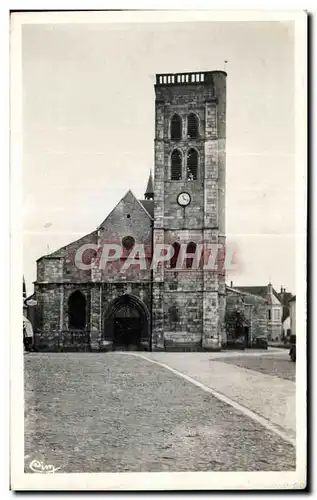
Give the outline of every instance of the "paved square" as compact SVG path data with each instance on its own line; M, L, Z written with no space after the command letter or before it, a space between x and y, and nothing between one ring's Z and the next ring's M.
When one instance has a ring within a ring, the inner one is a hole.
M282 378L288 380L295 381L296 371L296 363L291 361L288 354L288 350L286 350L284 358L273 356L265 356L261 357L247 356L224 358L220 359L220 361L238 366L244 368L256 371L265 374Z
M140 358L122 353L96 354L48 354L34 354L25 355L25 472L31 472L29 465L32 460L37 459L61 468L58 472L189 471L252 471L295 470L295 450L293 446L230 406L167 370Z

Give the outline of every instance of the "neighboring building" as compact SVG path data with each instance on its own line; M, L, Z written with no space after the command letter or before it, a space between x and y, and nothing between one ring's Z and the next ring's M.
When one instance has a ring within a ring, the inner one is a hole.
M282 328L283 306L280 301L279 297L277 293L270 282L267 286L252 286L234 287L237 289L248 294L259 296L263 298L267 303L267 309L268 327L267 336L268 340L279 341L281 340L283 331Z
M25 301L27 296L26 291L26 285L24 275L23 277L22 295L23 307L23 316L26 317L27 317L27 307Z
M280 293L276 294L283 307L282 320L282 324L289 316L289 301L292 297L294 295L290 292L287 292L285 287L281 286ZM274 293L276 293L275 290Z
M226 289L227 294L226 301L226 336L222 343L225 345L227 341L243 336L245 346L250 346L255 344L257 338L268 338L268 301L264 298L258 295L242 291L240 289L227 286ZM235 325L231 329L231 323Z
M33 292L33 294L25 299L26 314L25 315L27 318L31 323L34 329L36 322L36 304L35 295Z
M294 296L289 300L290 318L290 325L291 335L296 335L296 296Z
M160 265L152 271L148 266L137 272L133 269L121 270L129 254L138 243L146 246L145 263L152 260L153 246L166 244L173 245L177 256L182 245L187 245L187 253L193 253L198 245L204 243L225 244L225 181L226 147L226 73L222 71L210 72L157 75L155 89L155 183L150 176L144 200L138 200L130 190L99 226L89 234L50 254L37 260L37 279L35 283L36 317L36 344L39 349L62 349L83 339L92 351L101 347L138 345L151 350L176 350L220 349L225 337L225 273L201 269L192 270L187 257L185 269L177 270L172 260L168 265ZM85 257L88 264L92 262L92 269L80 270L75 262L76 252L85 244L101 246L108 242L122 245L124 250L120 261L107 264L104 269L100 269L98 254L86 252Z
M290 322L290 316L287 316L284 320L282 325L283 335L283 339L290 336L291 329Z
M28 318L27 319L28 312L28 308L26 302L26 288L25 279L23 275L23 291L22 295L23 307L23 340L24 346L26 350L29 350L33 340L33 330L32 325Z

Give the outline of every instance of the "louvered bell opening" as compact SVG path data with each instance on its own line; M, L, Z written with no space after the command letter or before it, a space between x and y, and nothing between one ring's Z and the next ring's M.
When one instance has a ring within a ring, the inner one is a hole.
M196 245L194 242L190 242L187 246L186 253L193 256L190 256L186 258L186 268L192 268L193 262L194 260L194 255L196 251Z
M171 124L171 139L174 140L180 140L182 136L182 121L180 116L179 115L175 115L172 117Z
M188 138L193 139L199 138L198 137L199 133L198 128L198 119L196 115L194 114L189 114L188 117L188 123L187 132Z
M171 268L176 268L178 258L180 250L180 246L179 243L176 242L172 244L174 252L171 258L170 265Z
M190 149L187 156L187 180L191 181L196 180L197 180L198 160L198 154L196 150L194 149Z
M181 180L182 174L182 156L180 151L178 150L174 150L171 156L171 180Z

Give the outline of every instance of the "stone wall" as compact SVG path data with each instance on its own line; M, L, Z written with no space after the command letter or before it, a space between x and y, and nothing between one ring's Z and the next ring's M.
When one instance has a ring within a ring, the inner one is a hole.
M150 268L150 264L152 249L152 220L141 204L129 190L128 192L111 212L106 219L100 226L98 233L98 243L101 247L106 244L114 244L122 247L122 239L127 236L134 238L136 247L130 251L131 259L138 248L145 250L144 254L135 255L139 263L123 268L129 253L126 249L122 248L122 259L111 262L104 266L101 273L96 272L94 275L94 281L135 281L139 282L150 281L151 277ZM100 262L96 261L96 266L99 266ZM141 245L141 247L136 246Z
M266 300L259 296L254 295L241 292L237 290L227 287L226 308L226 314L229 314L235 311L237 306L250 323L249 338L253 340L259 337L268 337L268 322L267 311L268 305Z
M152 237L155 244L196 242L196 244L225 243L225 154L226 132L226 76L223 71L207 73L205 84L167 85L156 85L154 212L154 222L130 190L96 230L48 256L39 259L37 281L35 285L36 298L38 303L36 311L37 320L36 327L38 337L42 336L49 345L72 344L66 334L69 330L68 301L74 291L79 290L84 294L86 301L86 325L83 335L88 334L90 350L98 349L106 328L105 315L115 300L126 294L140 301L152 317L152 350L187 349L219 349L225 335L224 322L226 300L224 271L194 270L173 271L168 264L159 264L152 272L149 268L152 252ZM139 256L139 264L122 269L130 252L123 250L120 259L100 267L101 251L105 244L121 245L124 236L132 236L137 244L143 244L147 254ZM170 181L170 154L176 146L183 154L183 181ZM186 177L187 153L192 146L197 150L199 157L197 180L188 181ZM170 140L170 120L175 111L182 117L183 135L181 141ZM187 117L193 111L199 119L199 136L193 140L187 137ZM84 245L95 245L97 250L87 250L82 259L88 269L79 269L75 257ZM191 194L191 204L185 209L177 205L177 195L184 190ZM175 322L175 313L180 318Z
M226 76L224 72L209 72L204 84L168 85L156 85L155 162L154 235L154 241L161 244L174 242L185 243L194 242L198 244L225 244L225 153L226 131ZM201 270L173 271L167 263L154 271L153 324L153 333L154 345L158 349L191 347L205 349L220 349L221 339L224 334L225 297L225 272L219 273ZM190 148L196 148L199 158L197 180L188 181L186 177L187 153ZM171 153L175 147L182 152L182 180L177 181L171 180ZM182 139L172 140L170 134L170 122L175 112L182 118ZM199 126L199 136L194 139L187 137L187 124L188 114L194 112L198 118ZM183 312L176 332L169 315L172 305ZM185 208L178 206L177 195L182 191L189 192L192 202Z
M100 343L104 336L105 322L105 316L114 301L123 295L128 294L140 300L149 312L149 334L151 329L150 313L151 309L151 283L95 283L67 284L36 285L37 308L38 314L35 336L35 344L38 349L55 350L99 350ZM86 327L82 332L73 330L69 327L68 308L69 297L75 290L80 290L86 298Z

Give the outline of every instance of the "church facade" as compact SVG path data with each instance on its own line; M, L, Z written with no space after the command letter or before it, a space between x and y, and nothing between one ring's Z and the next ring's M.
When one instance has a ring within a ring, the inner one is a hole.
M82 346L83 350L103 350L136 348L150 350L219 350L226 340L225 324L226 292L224 266L211 269L206 263L210 255L210 247L225 247L226 106L226 73L222 71L157 75L155 87L155 152L154 181L150 175L144 199L140 200L129 190L95 231L37 260L37 279L34 285L36 304L35 347L41 350L77 349Z

